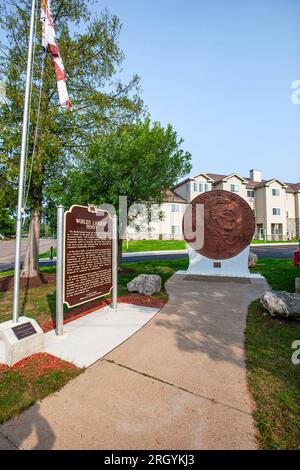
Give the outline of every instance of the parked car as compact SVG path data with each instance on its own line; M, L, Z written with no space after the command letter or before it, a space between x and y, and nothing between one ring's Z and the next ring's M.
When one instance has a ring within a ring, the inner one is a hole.
M4 235L0 233L0 240L4 240L5 238L5 236Z

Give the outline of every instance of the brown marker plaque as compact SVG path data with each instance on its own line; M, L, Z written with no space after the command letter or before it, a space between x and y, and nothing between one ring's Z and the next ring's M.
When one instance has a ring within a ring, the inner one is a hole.
M112 286L112 258L113 254L112 225L112 219L106 211L101 211L95 212L87 207L77 206L72 206L70 210L65 215L65 238L64 261L64 302L69 308L95 299L110 293Z
M255 219L252 211L248 203L237 194L223 190L214 190L204 193L198 196L190 203L192 207L192 230L196 233L196 208L197 204L204 204L204 243L202 248L196 251L200 254L210 259L219 260L224 260L229 259L239 254L251 243L255 230ZM186 243L193 243L194 240L190 240L185 236Z
M37 333L33 325L29 322L24 322L26 323L22 323L14 327L12 327L12 331L13 331L18 340L21 340L28 337L33 335Z

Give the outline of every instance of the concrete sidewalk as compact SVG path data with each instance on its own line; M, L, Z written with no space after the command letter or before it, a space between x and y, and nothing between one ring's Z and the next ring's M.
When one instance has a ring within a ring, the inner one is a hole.
M56 394L43 400L23 413L19 417L0 426L0 437L8 439L7 443L21 449L255 449L257 445L252 415L253 407L247 388L243 346L245 323L248 304L260 296L267 286L264 280L227 281L207 280L175 275L167 282L167 289L170 296L169 302L150 322L127 341L103 358Z
M61 336L57 336L54 329L48 332L44 336L45 346L45 352L64 360L72 363L79 367L88 367L90 366L130 337L146 324L160 310L157 308L152 308L118 302L117 311L114 311L111 306L106 306L87 315L81 317L64 325L64 334Z

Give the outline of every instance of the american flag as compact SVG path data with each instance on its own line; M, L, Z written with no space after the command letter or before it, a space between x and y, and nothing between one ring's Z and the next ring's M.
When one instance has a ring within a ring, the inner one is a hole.
M55 31L51 10L50 0L41 0L41 11L42 33L42 46L44 50L50 53L54 64L60 104L63 107L72 110L73 108L72 104L69 98L66 82L66 73L63 62L61 57L59 48L57 43Z

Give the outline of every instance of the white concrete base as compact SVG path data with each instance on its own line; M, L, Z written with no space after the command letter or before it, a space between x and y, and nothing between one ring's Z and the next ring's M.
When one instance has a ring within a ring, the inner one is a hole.
M30 318L24 316L19 318L19 322L15 323L11 320L4 322L0 324L0 363L10 366L27 357L35 353L43 352L44 348L44 334L37 322ZM20 340L16 336L12 328L28 322L34 327L36 333Z
M69 362L73 363L79 367L87 367L91 365L127 339L147 323L159 310L158 308L152 308L123 303L119 303L117 312L108 306L100 309L71 322L64 326L64 335L60 336L56 336L55 332L51 331L45 334L45 352L51 354Z
M189 255L189 268L185 271L178 271L177 274L209 276L217 276L251 278L262 278L261 274L251 274L248 267L248 262L250 247L245 249L238 255L230 259L220 260L213 260L199 254L191 248L189 247L188 253ZM215 267L213 263L221 264L221 267Z
M211 275L196 273L198 274L192 274L194 275L205 276L209 278L211 277L212 278L218 276L221 278L225 277L232 278L238 278L243 279L247 278L248 279L255 280L266 279L261 274L257 273L251 273L247 276L237 276L231 275L233 276L228 275L224 275L216 274ZM186 276L187 275L191 275L191 273L187 270L180 270L174 273L176 274L173 275L178 275L182 276L182 275Z

